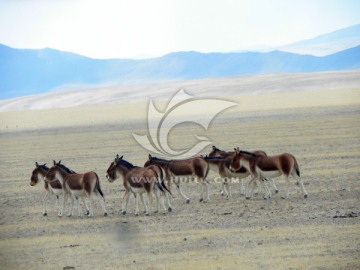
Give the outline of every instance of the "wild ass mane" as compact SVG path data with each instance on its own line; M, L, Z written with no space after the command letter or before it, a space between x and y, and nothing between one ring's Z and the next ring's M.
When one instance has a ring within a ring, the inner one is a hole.
M116 164L117 165L122 165L126 167L128 169L138 168L138 166L136 166L129 162L123 159L119 159Z
M258 157L253 153L251 153L247 151L240 150L239 153L242 154L248 155L252 157Z

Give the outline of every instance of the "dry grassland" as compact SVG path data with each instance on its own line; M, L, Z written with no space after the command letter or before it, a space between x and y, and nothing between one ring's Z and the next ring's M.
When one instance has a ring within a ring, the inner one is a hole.
M197 183L183 184L184 191L191 199L190 204L185 204L178 194L174 191L173 212L166 215L160 214L134 216L134 200L130 201L128 214L122 217L119 212L124 191L119 181L110 184L105 177L106 169L117 153L137 165L143 165L148 154L132 137L132 133L146 134L146 114L147 104L143 103L87 106L74 108L1 113L0 136L0 204L0 269L88 269L360 269L360 217L349 217L360 215L360 93L360 86L348 88L345 84L342 91L327 90L321 88L317 91L267 93L262 95L244 95L225 98L237 101L240 105L221 113L212 123L207 131L194 124L182 124L174 128L169 137L170 145L178 150L195 144L194 135L206 135L218 148L231 149L235 146L250 150L263 149L270 155L288 152L296 155L309 197L304 199L300 189L292 179L290 199L280 199L285 194L283 178L276 181L281 191L269 200L263 200L260 194L249 200L240 195L240 187L236 184L232 185L233 196L230 200L220 196L220 185L211 181L216 175L212 172L209 176L210 203L198 203L200 187ZM51 164L53 159L60 160L75 171L95 171L99 174L106 201L109 216L102 217L99 202L94 203L94 217L56 217L55 197L48 201L49 214L46 218L42 216L43 183L33 188L29 185L31 172L34 168L34 162ZM203 153L211 151L209 146Z

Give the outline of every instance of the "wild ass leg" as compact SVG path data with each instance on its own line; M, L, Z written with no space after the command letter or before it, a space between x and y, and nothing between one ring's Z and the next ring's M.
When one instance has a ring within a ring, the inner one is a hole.
M135 216L138 216L139 214L138 199L137 193L136 195L134 192L135 202Z
M105 204L105 200L104 197L98 194L97 196L99 197L100 204L102 208L103 214L105 216L107 216L107 212Z
M172 209L169 205L169 208L167 208L171 210L168 210L167 211L165 204L165 196L166 198L165 194L161 194L160 199L161 203L163 207L164 211L163 213L166 214L167 212L168 211L170 212Z
M170 192L171 193L166 193L166 195L168 203L169 208L173 208L171 206L172 202L172 198L171 185L172 180L171 177L167 176L169 175L167 173L166 179L167 183L167 187ZM169 211L171 211L170 209Z
M287 176L285 176L286 184L286 198L289 198L290 188L290 184L289 177Z
M146 213L146 207L145 202L143 196L143 195L141 192L139 195L143 206L144 208L144 213Z
M180 184L178 180L175 180L174 182L178 191L181 196L185 199L186 203L189 203L190 201L190 200L182 191L180 187Z
M81 212L82 209L80 205L80 201L78 197L75 197L76 199L77 204L78 214L79 217L82 216L82 210Z
M229 198L231 197L231 189L230 184L228 179L224 179L223 182L223 187L225 187L225 189L226 197Z
M70 206L68 214L68 218L69 217L73 215L73 213L74 199L72 194L70 192L69 194L70 198L71 202L70 201Z
M221 187L221 194L220 192L221 196L224 196L226 191L225 190L225 182L223 179Z
M122 208L121 212L124 216L126 213L128 204L130 196L130 192L127 190L126 189L123 199L122 204Z
M232 196L231 191L231 185L232 177L231 179L227 179L225 186L227 191L227 195L228 193L227 197L230 198Z
M49 195L49 191L47 190L46 189L45 194L43 198L43 206L44 204L43 216L47 216L47 200Z
M275 181L272 177L271 181L272 179L272 184L276 194L277 192L278 194L279 190L276 185L275 182Z
M263 178L261 178L260 182L261 180L262 184L264 189L265 195L264 194L264 199L267 199L271 197L271 193L270 190L267 185L267 179Z
M152 205L153 201L152 193L151 191L147 193L149 202L149 205ZM146 207L146 215L149 216L150 214L150 210L148 209L150 209L147 205Z
M167 209L165 205L165 201L166 197L165 193L158 191L153 191L155 192L155 196L157 201L157 212L160 212L160 203L163 208L163 214L166 214L167 213ZM170 206L169 209L171 209Z
M93 212L92 199L91 193L86 192L86 195L89 201L89 212L88 216L93 216Z
M205 178L201 178L200 181L200 182L202 185L202 190L200 200L200 202L205 201L203 202L208 202L209 200L209 196L207 183ZM205 200L204 197L204 193L205 195Z
M296 172L293 169L292 174L292 176L296 179L297 183L298 184L300 185L304 195L304 198L307 198L308 194L306 190L305 189L303 182L300 176L298 176Z
M246 193L244 185L244 183L243 179L240 179L240 193L241 195L245 195Z
M144 213L146 213L146 207L144 199L143 193L141 193L139 194L140 200L144 208Z
M247 193L249 194L246 194L246 199L250 199L252 196L253 192L255 188L256 179L258 178L257 174L256 176L253 176L249 181L247 184L248 188L247 186ZM250 191L250 187L252 184L252 188Z
M165 191L166 200L167 198L168 207L168 211L171 212L172 210L171 198L172 196L170 193L166 192ZM164 200L165 202L165 197Z
M61 206L59 207L58 216L61 217L63 213L65 204L65 202L67 198L66 194L64 192L63 197L63 203L61 208Z
M83 203L86 209L87 210L86 215L89 215L89 208L87 204L86 205L85 197L81 197Z

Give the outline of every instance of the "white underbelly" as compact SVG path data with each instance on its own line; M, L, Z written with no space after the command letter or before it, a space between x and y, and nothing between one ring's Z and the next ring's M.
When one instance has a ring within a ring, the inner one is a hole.
M83 190L70 190L72 195L78 197L82 197L86 195L85 191Z
M58 195L62 195L63 193L63 189L54 189L50 188L51 193L58 196Z
M277 170L275 171L264 171L260 170L259 172L262 177L269 178L273 178L281 176L282 174L281 172Z
M131 187L131 190L132 192L137 194L144 193L146 192L145 188L141 187L140 188L136 187Z
M250 175L249 174L248 172L244 173L235 173L226 168L225 170L227 178L228 177L240 178L244 178Z

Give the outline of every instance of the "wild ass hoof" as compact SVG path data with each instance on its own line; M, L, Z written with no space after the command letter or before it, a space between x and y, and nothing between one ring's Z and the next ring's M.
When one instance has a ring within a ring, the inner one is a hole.
M121 211L121 214L124 215L126 214L126 211Z
M190 199L186 199L186 203L189 204L190 203Z
M199 202L202 202L203 200L203 198L200 198Z
M170 207L168 207L168 212L172 212L172 208Z
M87 210L86 215L89 215L90 211L89 213L89 210Z
M279 190L275 190L275 193L279 193Z
M144 214L147 216L148 216L151 214L149 213Z
M307 198L308 196L308 194L306 194L305 193L304 198Z
M246 200L249 200L250 198L251 197L246 197Z
M44 211L43 216L47 216L47 213L45 212Z
M108 213L106 212L105 211L104 216L108 216Z

